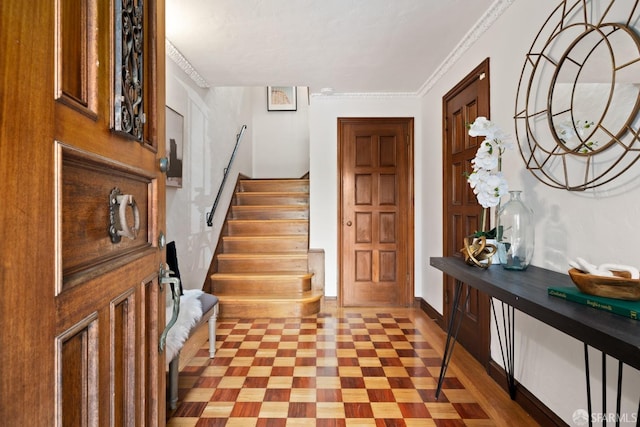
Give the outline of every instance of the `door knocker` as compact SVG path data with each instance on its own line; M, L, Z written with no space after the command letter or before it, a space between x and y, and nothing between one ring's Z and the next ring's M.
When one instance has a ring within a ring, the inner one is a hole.
M123 236L133 240L136 238L140 227L140 213L133 195L129 194L122 194L118 188L114 188L111 192L109 198L110 219L109 232L112 243L119 243ZM127 221L127 208L130 207L133 215L134 224L130 227Z

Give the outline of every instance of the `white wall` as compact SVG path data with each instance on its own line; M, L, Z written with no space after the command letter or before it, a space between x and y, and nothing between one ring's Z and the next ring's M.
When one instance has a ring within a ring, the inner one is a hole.
M325 249L325 295L330 296L337 296L338 282L337 260L338 205L337 146L337 118L342 117L416 117L414 125L414 157L422 158L422 129L420 123L420 102L417 97L361 95L363 96L315 96L311 97L310 116L310 157L311 161L310 200L310 248ZM416 241L416 266L415 279L417 284L422 281L422 256L421 241ZM422 203L422 177L420 168L416 166L414 179L415 183L415 204ZM422 219L416 211L415 224L416 231L422 229Z
M206 89L199 88L173 61L167 58L167 105L184 117L183 177L182 188L167 187L166 195L167 205L167 241L176 240L179 266L185 289L202 288L215 249L229 202L232 196L235 182L239 173L256 178L298 178L309 171L309 129L307 88L298 87L298 109L294 112L267 112L266 87L243 88L239 87L218 87ZM247 127L230 171L211 227L206 225L206 215L211 209L236 142L236 136L244 123Z
M533 264L566 273L569 259L582 256L596 263L607 262L640 265L636 242L639 236L638 223L640 216L640 189L635 185L627 185L614 190L611 186L594 191L576 192L554 189L539 182L525 167L516 145L514 150L506 153L502 167L511 189L523 189L523 200L535 211L536 231L536 245ZM539 0L522 0L513 3L498 20L431 89L422 100L422 122L424 133L422 157L418 161L423 172L424 190L423 204L417 210L416 215L424 219L425 226L417 240L424 241L424 258L415 262L427 265L430 256L442 256L441 205L434 209L429 202L442 199L442 126L442 96L486 58L490 56L491 119L513 135L516 91L525 55L538 31L556 4L541 7ZM516 378L547 406L571 425L573 411L587 408L584 374L584 357L581 343L525 315L517 315ZM421 293L430 305L442 312L442 275L437 269L427 267L420 285ZM640 372L625 366L623 412L636 413L640 389ZM597 374L591 379L595 402L599 402L599 369L595 369ZM492 336L493 359L502 362L495 332ZM609 398L615 396L613 367L609 367ZM629 171L624 180L637 177L640 170L636 167ZM612 399L607 408L616 408Z
M178 67L168 58L167 63L167 105L183 115L185 127L183 157L183 180L181 188L167 187L166 196L166 229L167 241L175 240L178 256L178 261L184 287L188 289L201 288L205 280L238 173L243 173L250 176L252 172L252 146L251 127L252 109L251 90L244 88L221 88L201 89ZM248 126L229 174L212 227L206 226L206 215L211 209L223 177L223 170L227 165L236 141L236 135L244 123Z
M309 116L308 89L304 87L298 87L297 94L297 111L267 111L267 87L257 87L252 89L253 111L252 125L253 131L253 178L298 178L309 172Z

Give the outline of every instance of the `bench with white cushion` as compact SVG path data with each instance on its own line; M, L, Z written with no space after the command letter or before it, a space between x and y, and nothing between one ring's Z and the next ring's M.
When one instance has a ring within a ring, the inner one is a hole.
M192 338L195 332L207 322L208 324L209 357L214 358L216 347L216 325L219 308L218 299L216 296L202 292L197 298L202 306L202 314L195 324L191 327L187 338L182 347L188 345L189 338ZM178 385L180 354L180 350L171 358L168 367L167 401L171 410L176 409L178 398ZM181 299L185 298L184 295Z

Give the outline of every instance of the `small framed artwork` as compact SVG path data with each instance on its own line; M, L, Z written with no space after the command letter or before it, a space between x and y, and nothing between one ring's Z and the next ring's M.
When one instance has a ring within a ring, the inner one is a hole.
M182 188L183 166L184 130L184 120L183 116L174 110L167 106L166 109L166 153L169 160L169 167L165 177L167 177L166 186Z
M295 86L291 87L279 86L267 86L267 95L268 111L297 111L297 89Z

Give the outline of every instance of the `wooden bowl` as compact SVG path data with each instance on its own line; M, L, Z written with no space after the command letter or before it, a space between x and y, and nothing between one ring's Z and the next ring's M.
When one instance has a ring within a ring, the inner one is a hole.
M635 301L640 300L640 280L636 279L631 279L629 272L623 271L613 271L614 277L607 277L588 274L572 267L568 272L575 285L584 293L597 296L624 300Z

